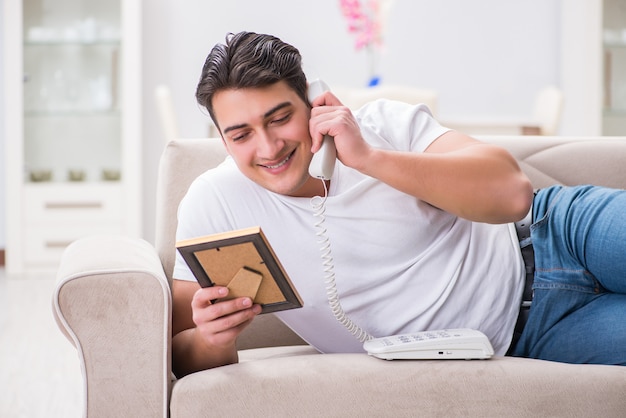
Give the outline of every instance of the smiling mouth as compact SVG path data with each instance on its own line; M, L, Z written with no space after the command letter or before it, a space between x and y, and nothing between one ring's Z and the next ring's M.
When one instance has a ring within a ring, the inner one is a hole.
M280 167L284 165L291 159L295 152L295 150L294 150L283 160L277 164L273 165L260 165L263 167L270 169L275 169Z

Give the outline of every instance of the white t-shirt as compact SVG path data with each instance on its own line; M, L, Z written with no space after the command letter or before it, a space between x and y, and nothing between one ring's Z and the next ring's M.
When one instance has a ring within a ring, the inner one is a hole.
M331 247L336 281L342 307L353 321L375 337L433 329L465 327L481 330L488 336L497 354L502 355L508 348L518 313L523 284L524 268L513 224L494 225L472 222L447 213L337 162L325 206L325 226ZM329 308L324 283L324 273L311 199L286 196L267 191L241 174L229 157L224 163L200 176L192 185L180 205L177 240L260 225L304 302L303 308L280 312L276 315L305 340L322 352L363 352L361 343L337 322ZM355 113L365 139L375 147L422 153L434 140L447 131L432 118L427 108L379 99ZM185 280L196 280L178 254L173 278Z

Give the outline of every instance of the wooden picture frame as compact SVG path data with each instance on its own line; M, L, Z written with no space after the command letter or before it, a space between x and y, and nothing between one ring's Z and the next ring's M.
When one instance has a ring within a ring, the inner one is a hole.
M176 243L176 247L202 287L208 287L216 285L229 287L230 297L247 296L252 298L253 302L262 305L262 314L303 307L303 302L259 226L243 229L179 241Z

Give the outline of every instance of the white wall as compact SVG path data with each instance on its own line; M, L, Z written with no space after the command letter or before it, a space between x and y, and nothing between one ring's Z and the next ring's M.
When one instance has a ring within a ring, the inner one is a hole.
M442 118L519 119L529 116L533 98L539 88L551 83L559 84L560 0L531 0L514 2L497 0L396 0L390 15L385 49L381 63L383 82L400 83L437 90L440 96L439 113ZM294 1L290 0L184 0L145 0L143 6L144 112L143 116L144 144L144 229L147 240L153 240L154 220L155 182L159 157L164 142L153 99L153 89L159 82L171 86L181 137L206 137L209 120L195 103L194 91L204 60L213 44L223 41L226 33L249 30L274 34L298 47L303 55L306 73L312 77L322 77L332 86L363 86L367 78L367 60L364 53L355 51L339 8L339 0ZM4 246L4 228L0 221L0 248ZM4 209L3 185L0 185L0 211ZM0 159L3 141L0 137Z
M5 169L5 153L4 122L5 113L4 108L4 100L0 100L0 249L4 249L6 247L5 206ZM4 60L4 42L2 32L0 32L0 98L4 98L4 70L3 66ZM0 22L3 21L4 13L4 0L0 0Z
M599 38L602 31L602 20L603 0L567 0L562 4L561 25L561 38L568 47L561 48L560 86L564 92L564 104L561 135L600 135L602 131L603 95L603 60L602 45Z
M437 90L440 96L439 113L442 119L524 119L529 117L534 96L542 86L559 83L560 0L529 0L522 2L504 2L500 0L396 0L390 15L381 67L383 82L400 83ZM153 0L144 4L144 102L145 184L144 229L147 240L152 240L154 227L154 183L163 136L159 126L152 96L155 85L163 82L171 87L181 137L202 137L208 134L209 119L195 102L194 93L202 65L210 49L215 43L224 41L226 33L247 30L274 34L298 47L303 56L307 76L324 78L331 86L364 86L368 77L367 56L362 52L356 52L339 8L339 0L308 0L309 7L303 7L304 2L289 0L230 0L226 2L222 0Z
M154 98L154 89L159 83L171 84L170 78L177 76L170 73L170 68L174 69L177 67L171 65L171 21L169 17L170 7L174 7L174 0L144 0L143 9L143 76L142 80L143 96L143 167L143 227L144 237L152 243L154 239L154 228L155 222L156 180L158 169L158 161L165 142L165 138L160 126Z
M529 117L534 96L541 87L559 81L559 15L560 0L530 0L522 2L504 2L500 0L396 0L390 15L385 48L381 63L383 82L400 83L437 90L440 95L440 114L443 119L466 117L511 119ZM331 85L364 86L367 78L366 54L354 50L352 37L348 35L337 0L316 0L313 7L303 8L301 3L290 0L255 1L245 0L188 0L182 3L169 0L171 27L177 29L171 33L170 81L181 122L182 135L199 136L205 133L206 118L198 110L193 97L195 87L203 61L212 45L223 40L227 31L249 30L272 33L297 46L303 54L307 75L323 77Z

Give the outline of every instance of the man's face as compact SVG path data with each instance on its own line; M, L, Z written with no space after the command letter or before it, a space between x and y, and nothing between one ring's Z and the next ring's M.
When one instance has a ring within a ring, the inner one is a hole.
M309 127L310 110L307 105L283 80L268 87L218 91L214 96L212 102L215 116L222 133L224 142L228 151L244 175L261 186L273 192L286 195L302 197L311 197L319 193L322 186L320 181L312 178L308 173L308 167L312 157Z

